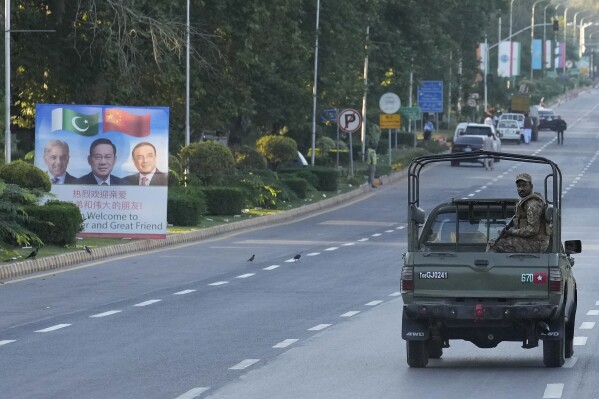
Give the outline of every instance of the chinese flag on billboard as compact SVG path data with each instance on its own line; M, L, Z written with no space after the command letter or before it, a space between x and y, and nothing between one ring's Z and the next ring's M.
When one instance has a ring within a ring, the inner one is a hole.
M114 131L125 133L125 134L137 137L144 137L150 135L150 114L142 115L137 115L129 113L128 112L116 109L105 109L103 116L103 132Z

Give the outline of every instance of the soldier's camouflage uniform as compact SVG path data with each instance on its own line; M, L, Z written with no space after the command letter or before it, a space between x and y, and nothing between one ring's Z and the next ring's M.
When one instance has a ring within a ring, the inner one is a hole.
M533 193L521 199L517 204L515 210L514 225L509 230L508 236L502 238L498 237L494 242L490 242L489 250L494 252L531 253L536 253L545 252L549 243L550 232L551 227L546 223L544 215L546 204L542 196L538 193Z

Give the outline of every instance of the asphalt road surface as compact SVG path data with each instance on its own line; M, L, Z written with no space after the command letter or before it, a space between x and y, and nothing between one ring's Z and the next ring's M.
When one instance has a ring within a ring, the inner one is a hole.
M406 201L407 193L405 180L384 186L345 206L287 223L243 231L200 242L82 264L64 270L10 281L0 287L0 397L12 399L99 399L284 398L288 399L415 398L594 398L599 391L596 326L599 316L599 248L597 199L599 195L599 90L594 90L555 108L568 123L564 146L557 146L555 132L541 131L538 141L527 145L503 144L503 151L540 155L556 161L564 174L563 239L582 239L584 253L575 256L579 295L574 356L559 370L543 367L542 348L522 349L519 343L502 343L494 349L480 349L467 342L453 341L440 360L431 360L426 369L411 369L406 365L405 343L401 338L401 302L399 280L405 243ZM522 170L540 178L542 171L502 161L491 172L476 164L453 167L437 164L422 174L426 190L421 202L425 209L451 198L484 196L517 197L513 178ZM292 258L298 251L302 255L299 263Z

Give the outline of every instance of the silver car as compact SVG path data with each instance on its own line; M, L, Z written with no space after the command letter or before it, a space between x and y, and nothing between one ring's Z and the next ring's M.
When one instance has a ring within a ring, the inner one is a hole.
M499 122L497 128L497 133L500 138L504 141L514 141L518 144L521 144L521 130L519 125L517 121L513 120L503 120Z

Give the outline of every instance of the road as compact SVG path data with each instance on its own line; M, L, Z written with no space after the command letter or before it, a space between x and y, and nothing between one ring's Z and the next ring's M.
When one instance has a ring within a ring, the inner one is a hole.
M539 140L528 145L504 145L502 150L550 157L561 166L564 184L563 239L582 239L583 253L575 257L579 294L574 357L558 370L543 367L542 348L523 350L518 343L503 343L492 349L480 349L467 342L453 341L440 360L431 360L426 369L410 369L406 363L405 344L401 337L401 305L399 278L405 245L406 181L385 185L353 203L287 223L238 232L204 241L87 263L59 271L13 280L0 287L0 397L13 399L128 398L160 399L369 398L592 398L599 392L596 326L599 310L599 287L595 260L599 255L599 240L595 233L599 220L595 198L599 198L599 91L594 90L556 108L568 123L564 146L557 146L554 132L540 132ZM450 198L485 196L516 197L514 178L523 166L500 161L492 172L478 165L437 165L423 172L428 189L421 202L425 209ZM535 166L525 171L541 177ZM299 251L302 256L298 263L291 258ZM542 181L533 181L536 190L542 188ZM255 261L246 261L254 253Z

